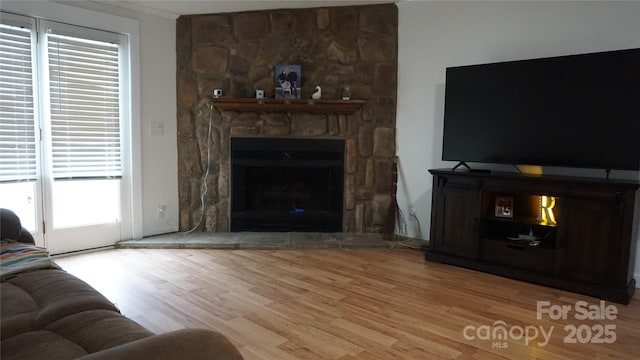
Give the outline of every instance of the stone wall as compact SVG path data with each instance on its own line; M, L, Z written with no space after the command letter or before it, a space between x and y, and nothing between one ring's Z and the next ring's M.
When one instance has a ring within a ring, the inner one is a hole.
M220 232L229 230L230 198L230 137L239 136L317 138L339 138L346 139L344 213L343 232L379 232L383 226L392 191L392 170L395 152L397 65L397 9L395 4L380 5L281 10L203 15L181 16L177 21L178 176L179 180L180 231L189 230L200 222L199 231ZM344 86L349 85L353 99L366 100L365 105L353 115L286 113L219 112L210 105L213 88L223 89L224 96L255 97L255 89L264 89L266 97L274 97L274 69L277 64L302 64L302 98L310 98L317 84L321 86L323 99L339 99ZM203 208L200 196L207 187Z

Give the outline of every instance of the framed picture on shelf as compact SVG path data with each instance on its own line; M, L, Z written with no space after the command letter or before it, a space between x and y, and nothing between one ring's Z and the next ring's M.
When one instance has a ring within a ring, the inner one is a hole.
M495 216L505 218L513 218L513 197L505 196L500 196L495 198Z
M276 65L275 70L275 98L285 98L300 99L300 94L302 85L301 76L301 65L281 64L283 65Z

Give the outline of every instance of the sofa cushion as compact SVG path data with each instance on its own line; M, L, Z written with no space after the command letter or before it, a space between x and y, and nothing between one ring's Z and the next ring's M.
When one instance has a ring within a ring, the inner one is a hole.
M214 331L202 329L183 329L150 337L118 346L82 357L81 360L115 360L164 359L186 359L193 360L197 359L220 360L243 360L242 356L232 343L223 335Z
M37 304L29 294L19 287L7 282L2 282L0 289L0 338L3 339L22 333L29 331L33 329L33 321L37 314L38 310Z
M44 329L55 333L79 345L89 353L97 352L109 348L127 343L155 335L153 333L131 320L118 313L107 310L91 310L81 312L65 317L47 325Z
M38 310L33 319L33 328L39 329L52 322L78 312L101 309L119 312L117 308L106 298L86 283L63 270L53 269L47 269L18 274L6 280L5 282L21 289L36 305ZM10 308L6 314L9 319L13 314ZM2 321L5 321L5 310L3 309ZM6 294L1 294L3 303Z
M2 340L2 344L0 356L3 360L34 360L43 359L51 360L74 359L88 354L82 347L52 332L44 330L38 330L24 333Z

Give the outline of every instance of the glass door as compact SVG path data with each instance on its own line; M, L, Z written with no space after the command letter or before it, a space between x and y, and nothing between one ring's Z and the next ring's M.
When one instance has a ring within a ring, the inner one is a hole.
M24 226L34 232L39 245L45 246L54 254L112 245L117 241L131 236L130 222L121 220L128 217L129 201L125 138L127 123L127 93L122 85L128 77L126 36L42 20L37 23L40 31L36 33L21 26L7 24L3 15L3 48L13 46L4 31L31 35L31 102L18 100L16 96L2 94L7 101L2 107L2 135L7 134L7 141L3 141L3 150L0 164L5 167L0 185L1 206L12 209L20 216ZM7 76L7 84L26 93L30 92L25 80L19 81ZM26 114L15 115L17 102L33 110L29 120ZM11 56L2 52L3 65ZM12 158L5 148L17 154ZM38 40L35 47L33 39L37 36Z

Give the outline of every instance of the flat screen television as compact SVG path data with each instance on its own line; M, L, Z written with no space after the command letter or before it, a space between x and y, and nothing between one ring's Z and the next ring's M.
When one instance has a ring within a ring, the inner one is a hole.
M446 80L443 145L442 159L450 161L588 168L599 169L640 170L640 49L624 50L487 64L452 67L446 68Z

